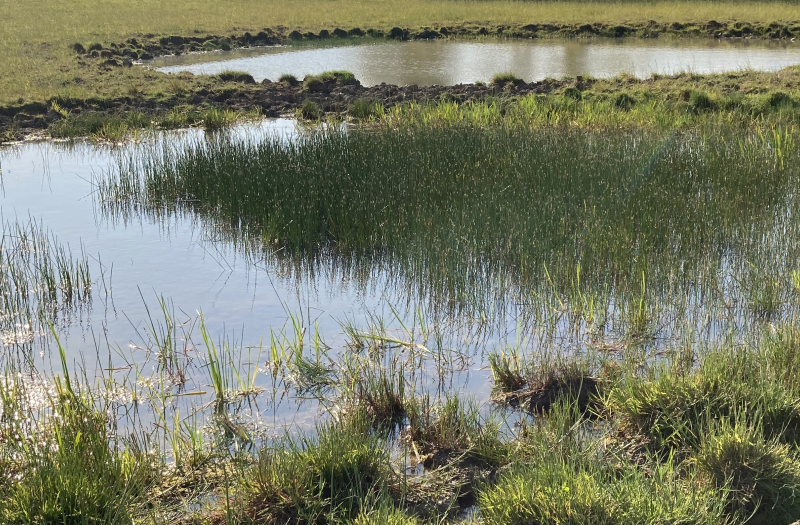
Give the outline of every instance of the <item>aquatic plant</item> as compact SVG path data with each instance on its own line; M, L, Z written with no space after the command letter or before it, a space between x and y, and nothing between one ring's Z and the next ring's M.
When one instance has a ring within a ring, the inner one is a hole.
M30 219L26 222L14 221L4 222L0 234L0 310L3 314L0 318L0 330L2 334L2 344L12 346L29 342L50 323L56 323L90 302L92 285L88 259L82 248L77 256L73 256L69 246L60 244L55 236L34 220Z
M307 99L303 103L301 107L297 110L297 114L299 118L309 120L320 120L323 114L322 110L318 104L315 101Z
M376 268L392 268L392 281L428 300L441 311L501 312L510 297L529 306L525 312L561 312L573 316L576 327L585 319L596 329L610 330L628 344L650 344L665 333L671 314L702 295L704 304L719 305L733 292L735 306L746 317L762 316L765 307L785 314L797 247L773 232L795 228L788 218L797 201L787 190L795 179L797 150L791 130L744 131L728 127L707 132L593 131L569 128L531 130L504 124L476 130L453 119L451 123L343 131L333 128L304 135L288 144L277 138L254 143L221 139L122 162L116 175L101 181L102 206L123 211L131 202L162 218L173 212L196 214L215 237L223 236L289 275L299 275L329 264L347 270L346 282L359 283ZM746 285L752 259L762 261L771 271L769 295L743 299L758 288ZM766 236L756 243L750 232L763 231Z

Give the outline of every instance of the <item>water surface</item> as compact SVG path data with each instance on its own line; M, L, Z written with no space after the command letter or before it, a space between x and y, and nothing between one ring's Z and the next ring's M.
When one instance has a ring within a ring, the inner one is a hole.
M227 70L247 71L258 81L266 79L274 80L286 73L300 77L336 69L351 71L366 86L384 83L399 85L450 85L490 80L495 73L511 72L527 81L587 75L602 78L626 73L642 78L656 74L673 74L684 72L703 74L750 69L772 71L800 63L800 45L789 42L694 40L593 39L565 41L541 40L525 40L468 42L447 40L379 43L357 46L294 49L284 47L238 50L157 58L151 65L160 71L175 73L187 70L195 74L215 74Z

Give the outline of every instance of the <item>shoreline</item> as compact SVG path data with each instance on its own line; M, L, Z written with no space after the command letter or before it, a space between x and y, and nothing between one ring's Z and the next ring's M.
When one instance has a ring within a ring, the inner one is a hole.
M668 76L656 75L643 79L624 74L609 78L578 77L527 82L513 77L487 82L448 86L386 85L364 86L348 72L337 72L298 79L266 80L258 83L246 72L229 72L216 75L194 75L186 72L168 75L182 87L174 93L151 96L141 93L115 98L59 98L9 107L0 107L0 142L16 142L30 137L73 138L99 135L112 140L137 129L179 129L201 125L213 130L243 119L296 117L300 120L375 120L377 113L413 104L431 109L442 103L454 103L460 107L478 104L512 105L529 97L540 97L541 101L580 101L585 108L612 106L613 110L627 111L638 105L672 113L694 112L694 124L717 115L733 115L743 124L774 117L776 123L790 122L795 109L800 107L800 66L791 66L775 72L744 71L701 75L686 73ZM697 96L705 100L701 112L693 111L691 98Z

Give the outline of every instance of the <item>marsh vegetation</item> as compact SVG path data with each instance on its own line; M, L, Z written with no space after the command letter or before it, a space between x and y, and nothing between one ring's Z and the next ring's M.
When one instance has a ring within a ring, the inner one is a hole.
M496 76L480 101L444 97L426 104L385 105L369 98L348 101L346 114L332 119L311 96L334 85L354 88L354 75L339 71L278 81L306 97L297 110L306 121L292 136L259 137L226 129L238 115L219 109L173 116L209 131L111 149L113 162L87 181L97 226L115 232L153 224L169 238L184 219L210 258L232 249L251 273L298 292L324 284L324 293L374 298L382 306L358 312L335 307L335 329L326 328L309 304L293 309L279 296L284 318L259 319L260 338L245 337L202 311L136 287L145 315L130 321L132 338L118 341L104 323L99 337L90 325L78 339L68 324L112 292L101 263L99 277L83 249L72 252L35 220L6 223L0 245L0 522L14 524L175 523L478 524L792 523L800 517L800 326L799 144L796 126L800 99L779 82L743 93L731 83L762 78L750 71L734 77L660 79L553 82L547 94L510 95L522 83L512 75ZM132 113L117 121L66 115L63 135L82 129L113 143L150 118ZM229 70L219 81L250 85L252 77ZM769 77L783 81L797 73L787 70Z
M338 319L338 340L304 312L290 312L286 323L272 326L257 344L212 332L203 313L187 314L160 297L131 348L97 346L96 361L109 351L127 361L76 374L54 335L55 373L37 372L9 359L2 385L2 460L6 476L0 514L8 523L52 523L79 516L87 522L310 523L791 523L800 515L800 485L797 309L800 291L797 263L798 147L793 127L743 125L683 127L666 132L656 127L604 127L554 123L512 112L493 114L444 106L399 110L366 127L309 129L292 138L251 139L216 133L189 143L139 147L96 181L99 212L110 224L143 218L165 226L178 217L191 217L211 242L234 246L253 266L300 284L319 274L369 293L379 279L386 309ZM290 399L310 418L285 428L264 427L257 415Z

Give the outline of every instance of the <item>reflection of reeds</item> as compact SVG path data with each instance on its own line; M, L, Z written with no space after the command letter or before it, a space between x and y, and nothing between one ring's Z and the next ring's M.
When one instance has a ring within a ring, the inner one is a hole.
M25 223L17 221L3 223L0 238L0 327L3 332L3 344L12 345L27 341L51 322L57 322L60 317L67 316L74 310L80 308L91 299L91 281L87 256L82 252L75 258L68 246L64 246L40 224L30 220Z

